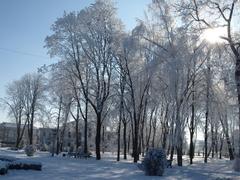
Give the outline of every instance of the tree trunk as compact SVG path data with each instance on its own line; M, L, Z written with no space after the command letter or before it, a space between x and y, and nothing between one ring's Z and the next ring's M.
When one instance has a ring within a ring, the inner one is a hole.
M127 127L127 123L125 121L127 120L124 120L123 127L123 138L124 152L124 158L126 161L127 157L127 139L126 135Z
M76 142L76 153L78 151L79 143L79 120L76 120L75 123L76 123L75 130L76 138L75 136L76 140L75 138L76 141L75 144Z
M85 111L84 126L84 153L87 154L88 152L88 102L86 99L85 107Z
M229 156L230 160L234 160L234 155L232 145L230 141L230 139L228 133L226 135L226 141L228 146Z
M181 125L180 118L180 107L181 106L177 105L176 116L176 132L177 140L176 144L177 158L177 162L178 166L182 166L182 143L183 145Z
M182 154L183 156L182 149L182 145L180 145L176 148L177 150L177 162L178 166L182 166Z
M97 113L97 117L96 130L95 144L96 148L95 146L96 150L96 160L100 160L101 158L100 150L101 138L101 113Z
M120 116L118 127L118 133L117 131L118 136L117 145L118 143L117 152L117 161L120 161L120 144L121 140L120 142L121 134L121 118Z
M238 57L236 59L235 75L235 80L237 88L238 100L238 125L239 126L238 129L239 129L238 132L238 157L240 157L240 57ZM239 54L237 55L239 56Z
M152 144L153 149L155 147L155 143L156 129L156 117L154 117L153 131Z
M220 138L220 144L219 155L219 159L222 159L222 151L224 140L224 134L223 137Z
M170 160L173 161L174 150L174 146L172 144L170 154Z
M80 104L78 104L77 109L77 115L75 121L76 125L75 123L75 136L76 140L75 138L76 143L75 141L76 149L75 148L76 151L77 152L80 145L79 138L79 123L80 113L79 115L80 111Z
M103 124L102 129L101 141L102 143L102 152L104 155L105 151L105 127Z
M152 131L152 123L154 108L151 112L150 116L149 127L149 131L146 142L146 151L148 151L149 147L150 140Z
M58 156L60 149L60 139L59 135L60 137L59 131L60 133L60 119L62 107L62 97L60 97L59 106L58 112L57 123L57 130L56 134L57 138L56 136L57 142L57 148L56 153ZM55 146L54 143L53 146Z
M230 140L229 133L229 128L227 122L228 121L227 112L225 114L225 119L224 117L225 123L224 123L223 119L220 119L221 125L222 123L223 131L224 135L225 135L228 148L230 160L233 160L234 158L233 147Z
M19 137L19 140L16 144L17 149L19 147L23 137L26 127L27 121L25 121L24 126L23 124L22 130Z
M207 87L206 92L207 90L206 101L206 106L205 121L204 136L205 136L204 139L204 162L207 163L208 153L208 127L209 111L209 97L210 91L209 93L210 89L210 68L208 63L207 72ZM209 59L208 60L209 62Z
M215 152L217 157L218 155L218 148L219 144L218 133L218 129L216 124L218 123L215 123Z
M129 131L128 136L128 146L127 144L128 148L127 146L128 150L128 155L130 151L131 137L131 131Z
M195 123L194 125L195 117L195 103L194 105L195 99L195 95L193 90L192 97L192 102L191 109L192 113L190 125L190 148L189 152L190 160L190 164L193 164L194 152L194 144L193 139L194 135ZM193 85L194 87L194 84Z
M214 130L213 121L211 124L211 135L212 143L211 141L212 145L211 149L212 155L211 153L212 157L213 158L214 158L215 148L215 143Z
M34 126L33 128L34 123L33 125L34 121L35 109L33 106L31 114L30 128L30 132L29 143L31 146L33 143L33 130Z
M136 123L134 129L133 145L133 153L134 163L138 163L137 162L139 159L138 143L139 133L139 125L140 124Z

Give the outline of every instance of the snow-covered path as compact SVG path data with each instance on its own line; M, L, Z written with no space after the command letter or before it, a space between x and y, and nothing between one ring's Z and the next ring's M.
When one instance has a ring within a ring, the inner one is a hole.
M240 173L233 172L231 169L231 162L227 160L214 160L207 164L202 163L202 160L198 159L195 161L199 161L192 165L186 165L182 167L178 167L174 165L173 168L167 169L163 177L149 177L145 176L143 172L138 169L136 165L129 161L116 162L115 158L116 157L109 153L106 153L101 161L97 161L93 158L89 159L77 159L66 157L50 157L50 155L46 153L38 153L34 158L33 156L34 161L38 161L42 163L43 167L42 171L36 171L14 170L10 170L8 174L4 176L0 176L0 180L69 180L87 180L92 179L99 180L104 179L115 180L119 179L144 180L153 180L158 179L171 180L175 180L179 179L184 180L193 179L200 180L215 179L219 177L223 177L232 179L236 180L240 180ZM26 158L23 152L16 152L5 150L0 150L0 155L8 155L17 157L22 158Z

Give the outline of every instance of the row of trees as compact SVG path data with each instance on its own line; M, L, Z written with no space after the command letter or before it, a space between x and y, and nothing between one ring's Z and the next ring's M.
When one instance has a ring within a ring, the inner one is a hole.
M88 152L88 124L93 121L95 125L95 137L96 159L101 159L101 142L104 138L105 127L112 127L117 135L118 154L116 159L120 161L120 150L123 149L124 159L128 158L126 153L131 152L135 162L151 147L163 147L172 159L176 151L178 165L182 167L182 156L188 151L185 146L188 138L190 163L192 164L194 156L197 130L204 132L204 159L206 163L209 156L222 156L223 147L226 143L230 159L234 158L237 136L239 122L236 121L239 112L236 98L240 90L236 92L235 83L239 84L239 42L237 42L238 32L233 32L232 19L236 17L234 7L239 5L239 1L184 1L180 4L161 0L154 0L149 6L149 10L144 20L138 21L138 25L129 33L125 32L121 20L116 17L116 9L111 1L97 0L94 4L78 12L64 13L63 17L57 19L52 28L52 34L45 39L46 45L50 55L60 58L59 63L46 67L42 67L39 74L27 75L20 80L12 83L8 88L5 100L19 127L24 122L28 128L30 145L32 141L32 132L36 111L44 124L56 118L55 126L57 130L57 153L61 150L64 128L71 116L75 123L75 129L78 133L80 121L84 121L84 152ZM216 28L220 26L227 29L227 36L220 37L227 42L215 45L207 43L201 36L204 28ZM79 139L76 135L76 150L79 146ZM209 12L213 16L206 16ZM21 132L17 135L21 138Z

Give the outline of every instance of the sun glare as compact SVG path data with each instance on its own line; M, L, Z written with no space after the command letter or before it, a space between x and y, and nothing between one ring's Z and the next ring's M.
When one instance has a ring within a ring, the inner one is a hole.
M202 37L203 39L208 41L208 42L213 44L216 43L222 43L224 41L221 37L221 36L225 36L226 34L226 32L224 28L210 28L212 29L207 29L203 32Z

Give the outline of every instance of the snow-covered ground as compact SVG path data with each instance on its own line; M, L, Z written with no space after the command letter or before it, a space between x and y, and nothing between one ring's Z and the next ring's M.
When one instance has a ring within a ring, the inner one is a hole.
M163 177L151 177L145 176L143 172L134 164L130 160L124 161L116 162L116 155L112 155L111 153L105 153L101 161L97 161L93 158L87 159L78 159L66 157L52 157L47 153L42 152L38 152L34 157L29 159L41 162L43 166L42 171L22 170L9 170L8 174L0 177L1 180L70 180L89 180L94 179L99 180L103 179L116 180L114 179L149 180L161 179L168 180L178 180L176 179L186 180L190 179L203 180L221 178L228 178L236 180L240 180L240 173L234 172L232 169L232 163L228 160L213 160L206 164L202 163L203 160L200 158L195 158L195 164L189 166L186 159L184 166L180 167L173 165L173 168L167 169ZM17 152L4 149L0 149L0 155L12 156L25 159L27 158L22 150Z

